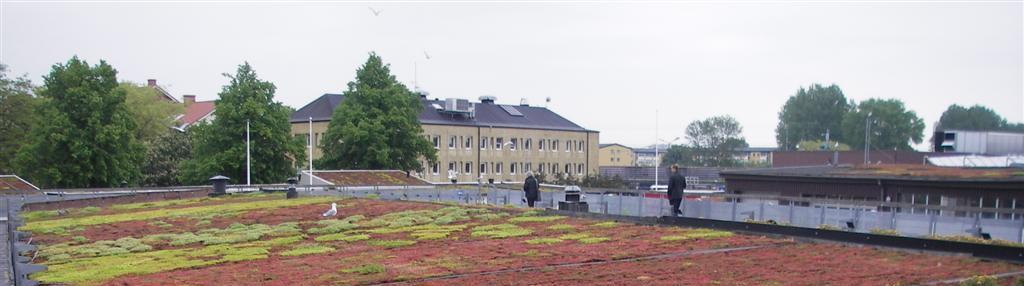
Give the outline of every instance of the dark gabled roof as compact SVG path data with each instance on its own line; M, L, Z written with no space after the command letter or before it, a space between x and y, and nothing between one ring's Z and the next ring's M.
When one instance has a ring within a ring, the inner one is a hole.
M342 101L345 97L340 94L332 94L328 93L323 95L312 102L295 111L291 116L289 120L293 123L298 122L307 122L311 117L313 121L330 121L334 110Z
M506 105L486 103L472 103L466 100L458 100L458 109L465 111L471 108L475 109L475 117L471 118L465 113L451 113L438 110L436 106L445 107L445 100L420 100L424 108L417 118L423 124L473 126L486 127L522 128L554 130L579 131L590 131L545 108L541 107ZM344 99L344 95L336 94L325 94L292 114L290 121L294 123L299 122L307 122L311 116L313 121L329 121L334 110ZM509 113L506 109L518 111L523 116L516 116Z

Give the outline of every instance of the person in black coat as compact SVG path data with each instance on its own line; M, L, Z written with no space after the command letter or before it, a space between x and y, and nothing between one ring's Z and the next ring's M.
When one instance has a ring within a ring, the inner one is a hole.
M680 207L686 186L685 178L679 173L679 167L676 163L671 166L671 175L669 180L668 189L667 189L669 201L672 207L673 216L678 216L682 214Z
M527 201L528 206L532 208L534 205L535 201L537 201L539 196L539 183L535 177L534 177L532 172L527 172L527 177L524 183L523 189L525 193L525 197Z

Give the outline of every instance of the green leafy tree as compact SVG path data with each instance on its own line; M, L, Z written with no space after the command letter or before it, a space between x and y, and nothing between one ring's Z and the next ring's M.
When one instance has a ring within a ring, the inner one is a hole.
M895 99L870 99L862 102L844 117L843 124L843 132L849 136L844 142L858 148L863 148L864 144L865 124L868 114L871 113L870 146L871 150L913 150L911 143L917 144L922 142L925 125L922 119L918 117L914 111L907 110L902 101Z
M126 93L126 102L128 109L137 125L135 132L136 138L143 142L148 142L160 135L166 133L170 127L174 125L174 116L184 112L184 107L180 104L172 102L162 99L155 89L129 82L123 82L117 87Z
M697 154L693 148L685 145L671 145L665 152L661 161L660 166L670 166L673 164L677 164L681 166L698 166L703 165L697 159Z
M935 129L940 130L954 129L961 130L995 130L1018 131L1024 130L1024 124L1016 123L1010 123L1004 118L998 114L993 110L981 105L976 105L966 108L955 104L950 106L943 113Z
M348 83L348 90L344 93L345 99L335 111L321 145L324 155L316 162L320 168L341 169L371 169L422 170L421 158L432 163L436 161L436 149L422 136L423 130L417 118L422 109L419 99L395 78L390 72L389 65L384 64L379 56L372 52L366 63L356 71L356 80Z
M694 152L696 163L702 166L729 167L739 165L739 161L734 158L735 149L748 146L742 135L742 129L739 123L732 116L717 116L697 121L692 122L686 127L685 136Z
M229 177L233 183L244 183L246 179L246 123L250 125L252 183L257 184L282 182L287 178L294 175L294 162L300 162L306 158L301 140L290 135L291 126L289 122L290 110L279 102L273 101L276 88L272 82L260 80L251 66L246 63L239 66L235 75L224 74L230 79L230 83L222 88L217 101L214 120L209 124L201 124L191 127L189 131L192 135L192 158L182 163L181 170L181 182L188 184L202 184L215 175L223 175Z
M13 174L15 170L12 164L17 151L26 142L26 137L36 117L33 111L35 107L40 100L33 95L32 91L33 87L31 81L23 76L11 79L7 77L7 66L0 63L0 135L0 170L0 174Z
M180 164L185 161L190 159L192 150L189 134L171 129L165 127L163 133L150 140L146 145L147 148L145 157L145 161L142 166L143 181L143 185L148 186L177 186L182 184L179 178L181 172L179 168Z
M44 86L38 95L46 99L35 110L43 120L38 120L27 137L27 143L19 151L15 162L20 172L35 182L46 187L108 187L120 185L120 182L137 183L140 177L139 167L145 150L133 135L136 125L126 106L124 91L117 88L116 70L104 61L92 67L86 62L74 57L65 64L54 65L50 74L44 77Z
M779 122L775 131L777 144L784 150L790 150L796 142L808 140L821 140L828 129L833 140L845 142L845 135L841 127L844 116L851 109L851 105L840 88L836 85L823 86L819 84L812 84L809 88L805 89L801 87L796 94L790 97L786 102L779 113Z

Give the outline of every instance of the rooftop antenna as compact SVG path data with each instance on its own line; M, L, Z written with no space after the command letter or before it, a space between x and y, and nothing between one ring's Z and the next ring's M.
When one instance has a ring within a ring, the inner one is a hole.
M551 97L546 97L545 109L546 108L547 108L551 101Z

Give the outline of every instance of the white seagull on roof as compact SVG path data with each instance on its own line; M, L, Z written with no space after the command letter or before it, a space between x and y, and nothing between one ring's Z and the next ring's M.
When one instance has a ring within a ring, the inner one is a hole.
M332 203L331 206L331 208L329 210L322 214L323 217L335 216L337 213L337 207L336 203Z

